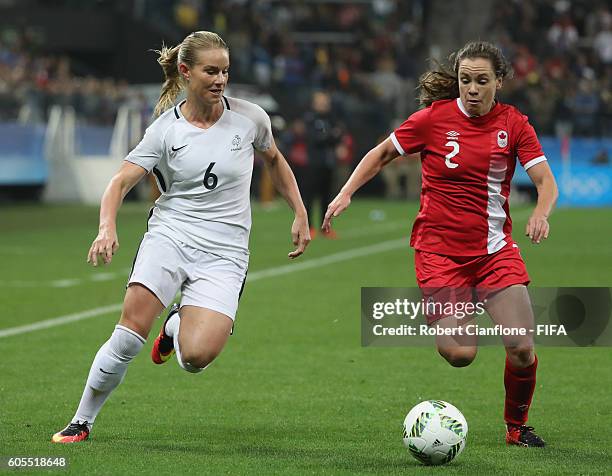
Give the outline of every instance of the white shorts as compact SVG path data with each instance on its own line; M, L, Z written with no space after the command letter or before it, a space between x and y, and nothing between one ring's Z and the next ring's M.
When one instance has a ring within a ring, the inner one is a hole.
M171 303L180 289L181 293L181 306L190 305L206 308L222 313L234 321L240 296L246 279L247 265L213 254L174 241L163 235L147 232L139 246L128 282L128 286L133 283L140 283L154 293L166 308Z

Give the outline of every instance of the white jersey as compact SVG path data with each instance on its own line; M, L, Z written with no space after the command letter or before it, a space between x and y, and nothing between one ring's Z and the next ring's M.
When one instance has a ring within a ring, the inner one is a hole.
M245 100L222 97L224 111L216 123L207 129L202 129L188 122L181 113L180 104L165 112L148 127L141 142L125 159L154 173L162 193L156 203L148 223L148 231L159 233L198 249L242 261L248 261L248 244L251 225L250 189L255 149L265 151L271 147L272 137L270 118L262 108Z

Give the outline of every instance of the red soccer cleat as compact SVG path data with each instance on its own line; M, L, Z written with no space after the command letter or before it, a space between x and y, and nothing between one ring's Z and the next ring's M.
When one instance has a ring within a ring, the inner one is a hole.
M165 331L166 324L171 317L179 311L179 304L174 304L171 308L169 313L162 327L158 336L154 342L151 352L152 361L156 364L162 364L168 361L175 352L173 338L167 335Z
M89 435L90 431L87 420L82 423L70 423L65 429L58 433L54 434L51 441L55 443L73 443L83 441L87 439Z
M534 428L529 426L521 425L507 424L506 441L506 445L514 445L526 447L545 447L546 445L545 441L533 432Z

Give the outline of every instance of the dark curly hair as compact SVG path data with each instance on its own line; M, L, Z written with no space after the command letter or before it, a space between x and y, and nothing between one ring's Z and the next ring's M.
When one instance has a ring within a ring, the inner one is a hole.
M490 61L497 78L505 79L511 76L512 72L511 66L504 56L501 50L493 44L485 41L473 41L468 43L458 51L450 55L448 61L449 67L436 62L437 69L431 70L423 74L419 79L419 103L425 106L429 106L435 101L445 99L451 99L459 97L458 76L459 63L464 59L484 58Z

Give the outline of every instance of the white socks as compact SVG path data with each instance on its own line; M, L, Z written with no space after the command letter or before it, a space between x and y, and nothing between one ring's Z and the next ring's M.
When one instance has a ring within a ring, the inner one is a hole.
M181 355L179 343L179 339L180 319L179 312L176 312L166 323L165 331L167 335L173 338L176 355L180 367L188 372L193 373L198 373L205 369L194 366L188 362L184 362Z
M121 382L126 373L128 364L138 353L146 341L135 332L128 328L117 324L114 331L109 339L99 350L94 359L80 403L72 423L87 421L91 427L104 403L111 393Z

